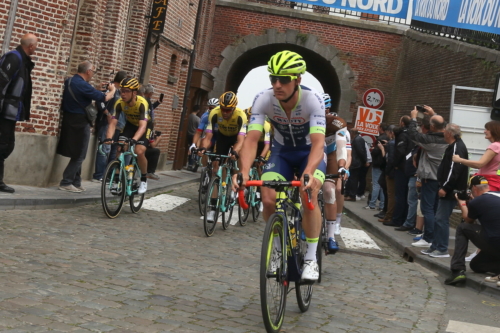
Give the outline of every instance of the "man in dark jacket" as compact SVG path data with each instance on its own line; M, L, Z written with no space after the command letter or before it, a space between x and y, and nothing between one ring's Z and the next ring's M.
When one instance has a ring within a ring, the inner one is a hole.
M28 33L21 38L21 43L16 49L5 54L0 61L0 192L15 193L14 189L6 185L3 180L4 174L4 162L14 150L15 144L15 129L17 121L27 121L30 117L30 111L32 92L32 86L31 73L34 67L31 57L35 52L37 47L37 38L34 34Z
M394 159L395 173L394 177L395 189L395 207L392 221L392 225L397 227L402 225L405 221L407 216L408 210L407 198L408 196L408 185L409 179L406 174L405 167L406 160L410 158L412 149L415 145L411 140L408 133L408 130L411 120L409 116L401 117L399 125L401 129L395 141L395 150Z
M367 154L366 150L365 141L359 134L359 132L356 128L350 129L351 137L351 144L352 150L350 170L349 169L350 175L348 179L346 198L344 199L347 201L356 201L356 195L358 187L359 177L361 172L361 168L366 165L367 161Z
M57 149L57 153L71 159L63 173L63 178L60 183L59 189L65 191L79 193L86 190L81 185L81 166L86 156L90 135L90 124L86 116L85 108L94 100L97 102L107 101L114 97L116 87L112 84L108 84L107 93L104 93L92 87L88 82L91 81L96 69L90 61L84 61L78 67L77 73L71 78L66 80L64 84L63 99L62 103L63 117L61 129L61 134Z
M449 230L449 219L456 204L456 202L454 190L464 191L467 189L468 171L468 167L459 163L455 163L452 159L453 155L459 155L461 158L468 159L468 151L461 137L460 127L455 124L448 124L445 129L444 134L444 139L449 145L446 149L443 157L438 169L437 178L439 185L439 201L435 216L434 237L432 244L429 248L421 251L424 254L434 257L450 257L448 252Z
M430 121L430 131L426 134L418 133L417 128L417 117L418 111L415 107L411 112L411 116L412 120L410 124L409 131L410 137L416 144L422 148L418 164L417 175L420 179L422 184L421 193L421 209L424 216L424 233L422 239L412 244L412 246L421 247L427 247L431 246L434 239L434 231L435 217L438 199L439 184L437 180L437 175L439 164L441 163L442 157L448 145L444 138L445 120L440 116L435 114L431 107L425 106L428 115L431 116Z

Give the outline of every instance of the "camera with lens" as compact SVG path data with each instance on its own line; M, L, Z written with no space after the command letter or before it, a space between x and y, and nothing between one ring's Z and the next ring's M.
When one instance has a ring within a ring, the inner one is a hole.
M472 199L470 190L454 190L453 192L455 195L456 193L459 200L469 201Z

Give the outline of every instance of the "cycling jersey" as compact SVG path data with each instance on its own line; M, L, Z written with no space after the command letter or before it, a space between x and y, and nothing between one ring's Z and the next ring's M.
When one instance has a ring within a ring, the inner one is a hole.
M114 109L110 112L114 119L118 119L122 111L125 115L127 123L128 122L135 126L139 126L139 121L144 120L149 122L150 116L148 111L149 107L148 103L142 96L137 96L136 102L134 106L130 107L122 98L118 99L114 106Z
M255 130L262 131L266 115L274 128L274 141L285 147L311 146L310 134L318 133L325 134L325 108L322 96L317 92L310 89L304 86L299 86L298 92L299 96L298 103L292 111L289 119L279 102L274 96L273 88L262 91L255 97L252 109L252 114L248 131Z
M199 125L197 129L198 132L204 132L208 124L208 121L210 110L207 110L202 116L200 119L200 121ZM212 130L217 130L217 127L216 127Z
M218 125L218 132L224 136L229 136L245 135L247 130L247 118L243 110L236 107L230 119L226 120L222 117L222 112L219 107L215 107L210 113L208 119L208 124L205 131L209 133L213 132Z

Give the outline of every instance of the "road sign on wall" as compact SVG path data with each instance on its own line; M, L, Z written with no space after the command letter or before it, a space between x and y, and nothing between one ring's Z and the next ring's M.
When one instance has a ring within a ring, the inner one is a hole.
M375 88L371 88L366 91L363 96L363 102L366 107L375 109L379 109L384 103L385 98L381 90Z

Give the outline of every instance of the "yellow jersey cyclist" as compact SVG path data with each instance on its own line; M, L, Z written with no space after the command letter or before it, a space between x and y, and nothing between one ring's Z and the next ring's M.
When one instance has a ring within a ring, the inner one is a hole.
M336 113L330 112L331 106L331 99L329 94L324 93L323 97L325 105L326 125L326 139L325 137L327 160L327 174L340 174L344 172L346 177L350 174L346 168L348 152L347 154L347 140L348 132L344 118L338 117ZM341 184L340 180L327 179L323 185L323 195L325 206L325 215L327 222L328 244L328 249L329 253L333 253L337 252L339 248L334 235L340 235L340 218L337 229L337 203L336 199L340 198L340 194L337 190Z
M148 112L148 102L142 97L137 95L137 91L139 87L139 83L137 79L133 78L125 78L120 84L120 88L121 98L116 101L114 108L111 113L111 120L108 129L106 142L111 142L120 114L123 112L126 118L126 124L120 135L132 139L131 144L135 144L135 152L141 173L141 183L137 193L141 194L145 193L147 189L147 160L145 154L146 150L149 145L149 141L147 137L147 127L150 116ZM119 151L117 158L120 153Z
M219 106L212 110L209 115L208 124L205 130L206 135L202 140L198 153L201 157L206 148L211 146L211 140L213 136L213 130L217 125L218 129L215 145L214 154L223 155L229 154L233 159L237 159L246 134L247 122L247 118L243 110L237 107L238 101L236 93L229 91L222 94L219 99ZM215 216L215 209L211 209L207 216L207 221L214 222ZM213 190L211 205L215 205L218 192ZM218 171L218 162L214 162L213 167L214 173Z
M257 150L256 157L259 161L259 173L261 172L260 168L265 164L267 156L270 151L271 134L272 128L271 123L266 119L258 142L258 146ZM250 121L252 113L250 106L249 108L244 110L248 121Z
M326 167L324 150L325 140L325 108L323 100L319 93L301 85L301 76L306 70L306 63L299 54L289 51L282 51L272 56L268 63L272 88L262 91L255 97L252 108L252 114L246 139L243 145L240 161L240 168L244 178L243 187L248 179L249 171L257 149L259 138L267 116L274 128L274 136L271 149L271 155L264 168L261 180L294 180L294 170L298 170L303 184L300 189L303 200L305 200L305 189L311 189L314 210L305 209L302 222L306 237L307 248L301 279L313 281L318 280L319 272L316 255L321 226L321 213L317 203L317 196L324 180ZM274 213L276 195L273 189L262 187L261 190L264 207L263 216L266 220ZM309 183L304 186L304 173L311 176Z

